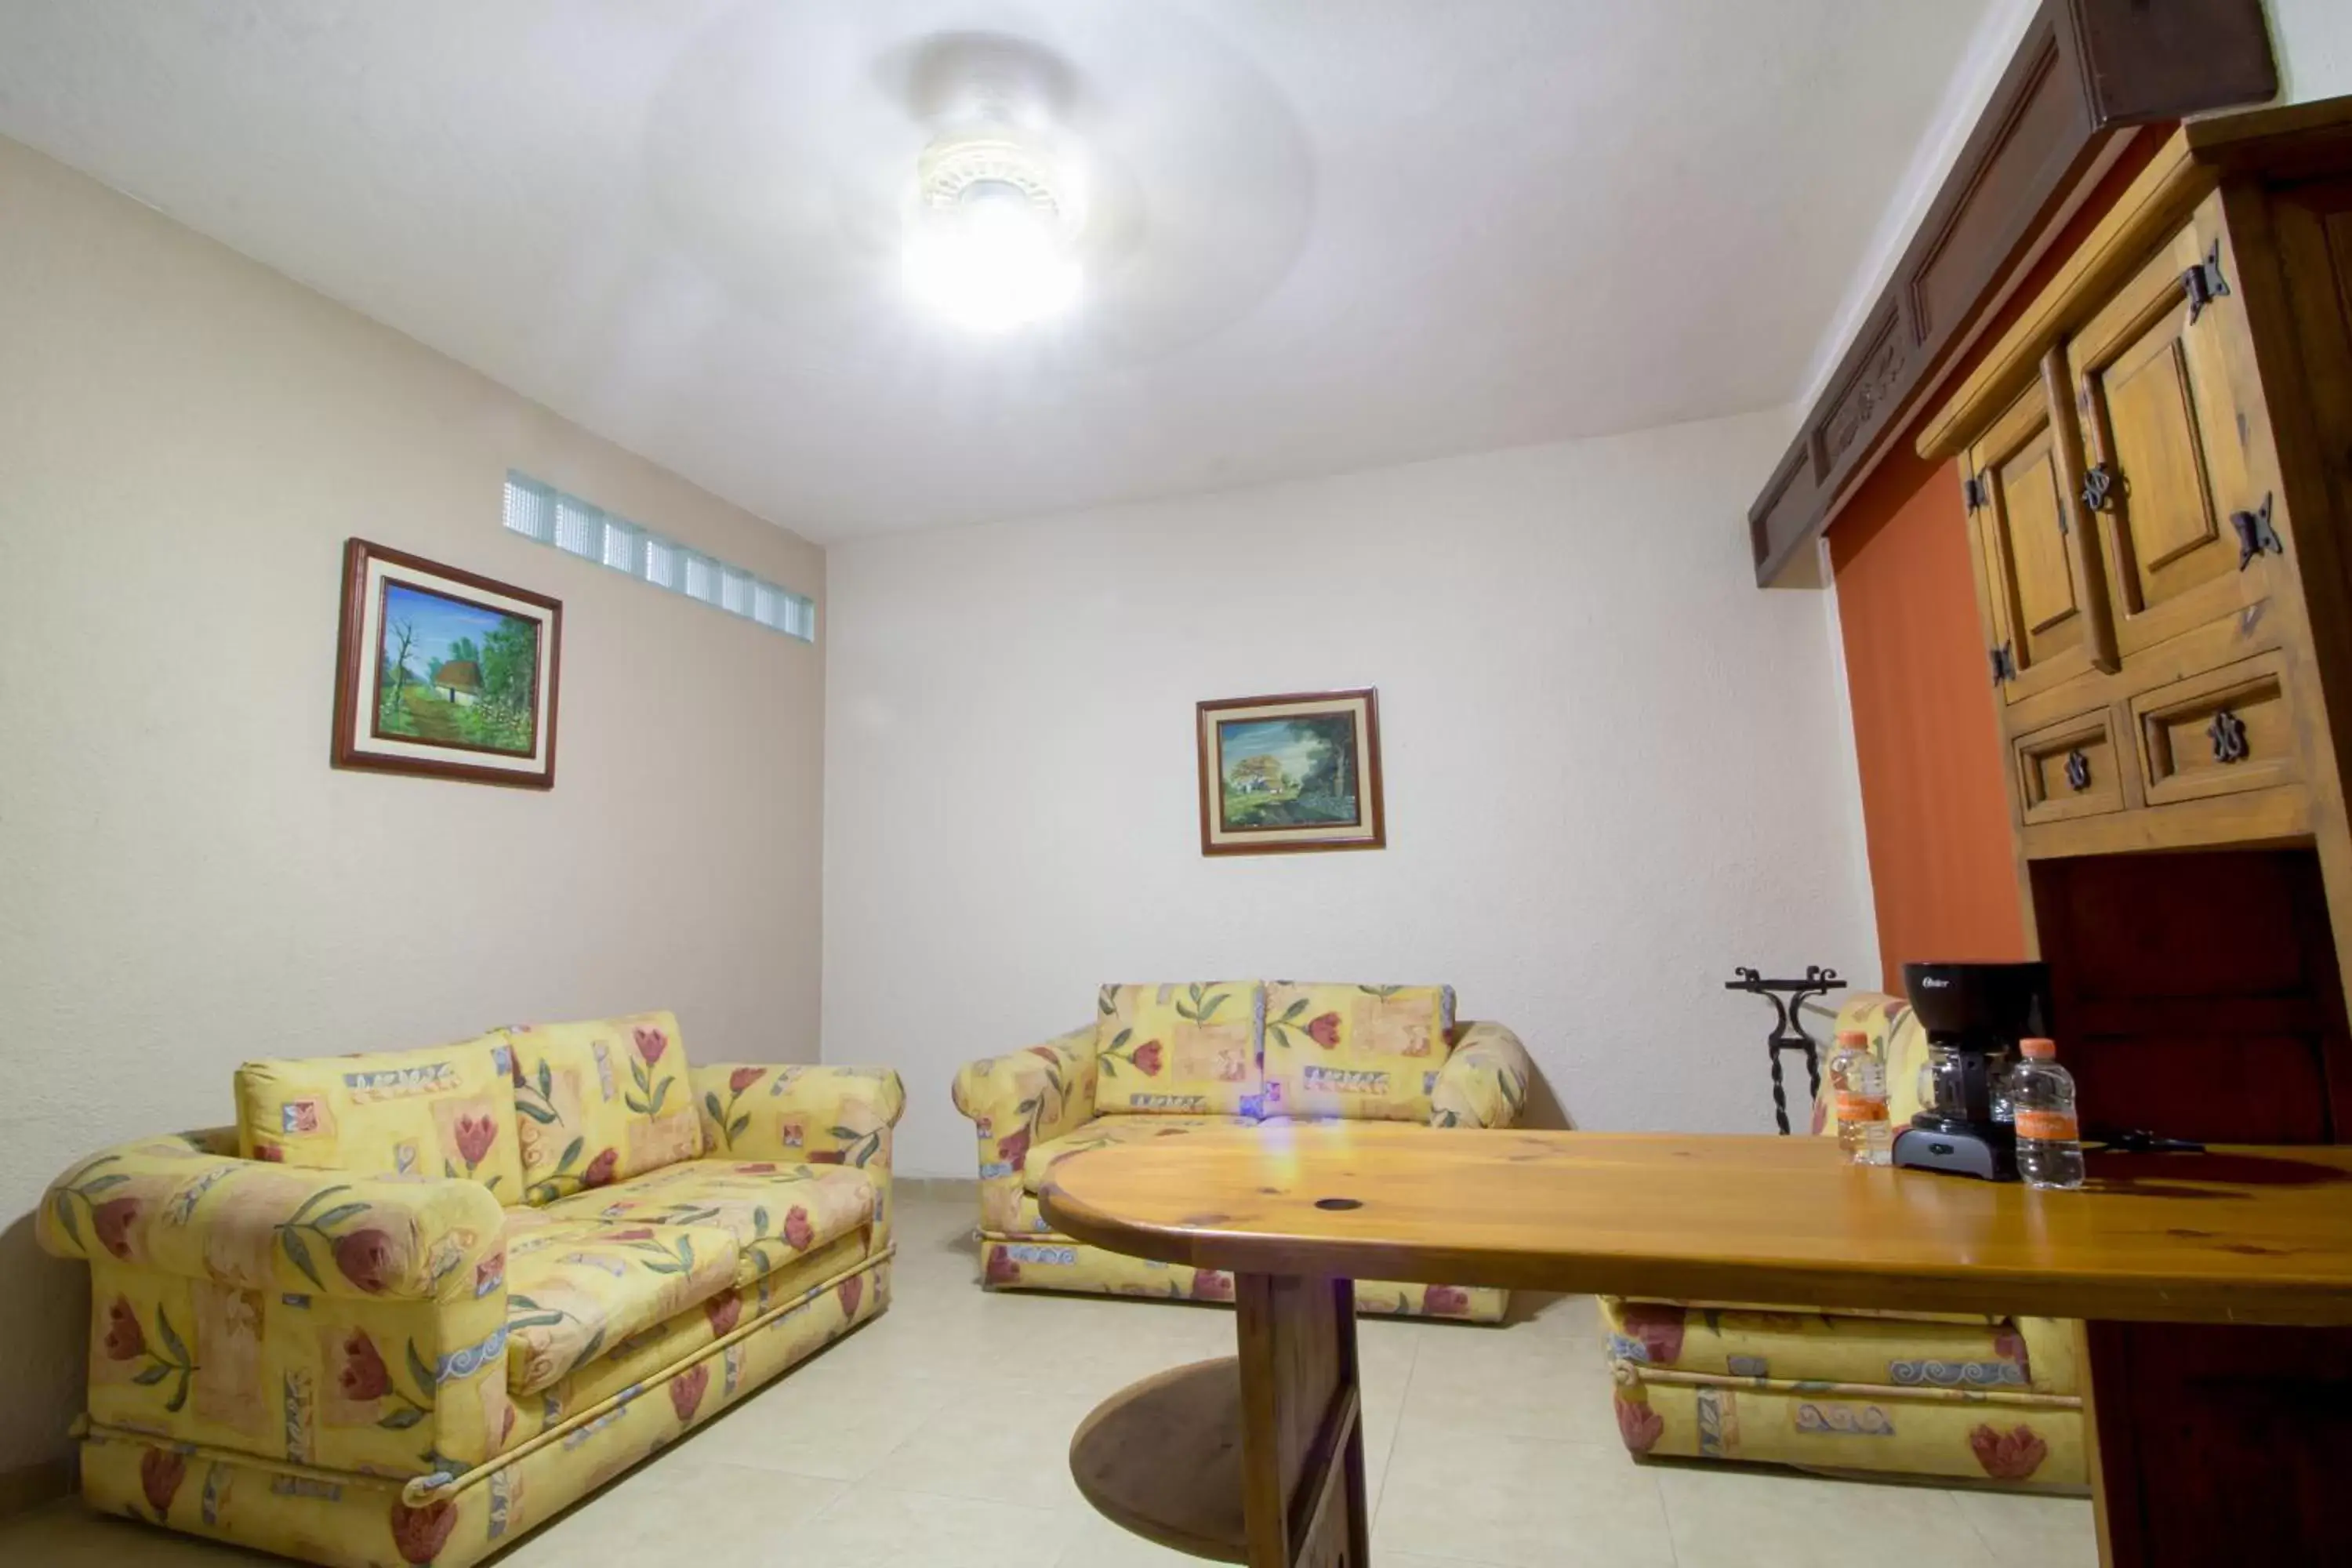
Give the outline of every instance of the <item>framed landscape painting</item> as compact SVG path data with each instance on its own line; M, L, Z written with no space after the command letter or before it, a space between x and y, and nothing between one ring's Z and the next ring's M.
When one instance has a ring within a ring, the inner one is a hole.
M1204 701L1197 705L1202 847L1204 856L1374 848L1384 847L1376 691L1369 689Z
M556 599L353 538L347 542L331 762L335 765L539 788L553 784L562 605Z

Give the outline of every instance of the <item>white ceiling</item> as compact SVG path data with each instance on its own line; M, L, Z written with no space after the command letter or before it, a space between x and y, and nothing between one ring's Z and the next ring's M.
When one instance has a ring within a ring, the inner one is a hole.
M822 542L1214 489L1711 416L1790 399L1991 0L0 0L0 128L779 522ZM923 319L904 301L895 265L896 211L929 130L908 103L908 64L928 37L965 30L1013 35L1057 55L1073 85L1067 126L1088 148L1117 220L1096 243L1087 301L1073 319L1014 338L973 339Z

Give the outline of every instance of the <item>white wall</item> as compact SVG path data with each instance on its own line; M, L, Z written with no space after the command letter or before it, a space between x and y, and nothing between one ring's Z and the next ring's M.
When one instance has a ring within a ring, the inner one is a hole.
M2282 99L2298 103L2352 93L2352 4L2345 0L2266 0L2284 79Z
M1814 595L1758 592L1745 549L1744 506L1788 437L1786 412L1088 514L851 542L829 552L824 1057L894 1062L910 1085L898 1159L910 1173L971 1175L974 1147L947 1093L956 1066L1087 1022L1098 982L1241 975L1456 984L1466 1014L1517 1026L1568 1113L1589 1128L1769 1129L1764 1004L1720 989L1734 964L1828 963L1875 974L1855 778L1843 749L1828 623ZM1391 847L1381 851L1207 860L1198 853L1192 705L1197 700L1366 685L1380 689Z
M11 1470L63 1452L87 1347L86 1270L37 1254L29 1216L47 1181L106 1142L230 1120L231 1070L245 1057L423 1046L510 1022L674 1005L697 1057L815 1059L823 667L818 650L505 533L499 524L503 472L516 466L798 588L822 594L819 552L395 334L15 143L0 139L0 1001L6 1014L0 1163L0 1495ZM332 770L327 765L342 541L354 534L555 595L565 605L557 786L547 794Z
M2030 25L2041 10L2040 0L1990 0L1902 180L1816 349L1796 403L1809 407L1818 399L1868 312L1874 309L1888 280L1963 150ZM2281 81L2280 103L2297 103L2352 94L2352 0L2264 0Z

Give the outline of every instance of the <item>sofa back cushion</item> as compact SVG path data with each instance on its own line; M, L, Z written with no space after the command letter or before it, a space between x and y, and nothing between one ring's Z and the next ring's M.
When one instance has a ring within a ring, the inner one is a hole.
M1096 1106L1097 1114L1259 1115L1263 1090L1261 1061L1265 991L1255 981L1188 984L1104 985L1098 995Z
M494 1034L451 1045L401 1052L249 1061L236 1075L239 1154L246 1158L375 1176L402 1175L467 1177L483 1183L503 1205L520 1204L524 1186L508 1051L503 1037Z
M1415 987L1275 982L1265 987L1265 1115L1428 1121L1437 1075L1447 1058L1454 1017L1454 996L1451 986Z
M527 1201L537 1205L697 1157L703 1152L702 1130L688 1082L688 1066L675 1016L662 1011L573 1023L516 1026L503 1032L513 1055L513 1090Z

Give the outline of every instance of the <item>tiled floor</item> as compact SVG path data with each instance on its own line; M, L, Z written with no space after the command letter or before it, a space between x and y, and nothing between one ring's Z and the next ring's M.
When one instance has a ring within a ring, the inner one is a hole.
M1090 1512L1068 1479L1069 1436L1093 1404L1152 1370L1232 1352L1232 1317L1217 1309L1029 1295L983 1295L973 1282L970 1201L918 1195L905 1202L893 1308L887 1315L510 1550L499 1568L688 1565L700 1568L1137 1568L1192 1562L1129 1536ZM1906 1568L2070 1568L2095 1563L2088 1503L1898 1485L1868 1485L1723 1466L1633 1463L1618 1442L1589 1300L1566 1299L1505 1330L1383 1320L1361 1322L1375 1560L1382 1568L1839 1568L1898 1561ZM0 1526L0 1563L57 1568L202 1568L257 1559L124 1521L91 1518L70 1501Z

